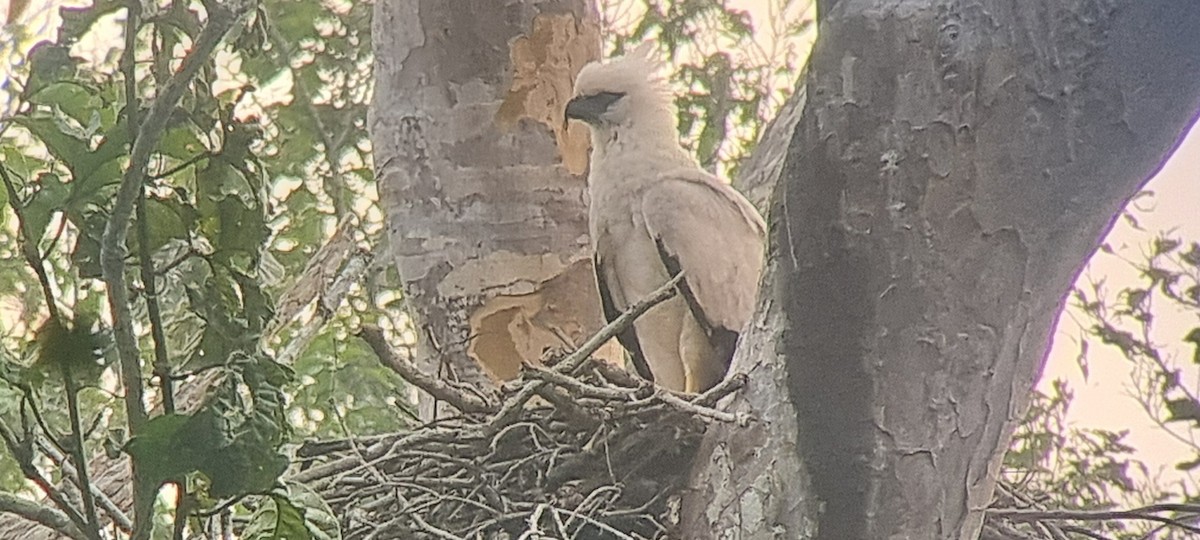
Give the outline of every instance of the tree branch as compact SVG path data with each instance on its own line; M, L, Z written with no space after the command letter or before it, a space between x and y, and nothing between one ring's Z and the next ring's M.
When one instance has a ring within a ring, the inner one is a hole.
M435 398L448 403L464 413L487 413L496 411L495 404L489 403L477 396L463 391L451 385L446 381L421 371L414 365L396 355L389 345L380 327L373 325L363 325L357 334L361 338L371 347L382 363L394 371L407 381L430 394Z
M1000 518L1015 522L1066 521L1094 521L1135 520L1152 521L1169 525L1191 533L1200 534L1200 527L1189 525L1176 518L1157 515L1163 513L1179 513L1200 514L1200 504L1167 503L1151 505L1125 510L1044 510L1022 509L991 509L986 512L990 518Z
M77 473L75 480L80 490L80 495L83 505L83 510L88 526L84 533L93 540L100 540L100 525L93 495L93 488L88 470L87 456L84 445L84 437L79 405L78 396L80 389L66 359L59 359L67 400L68 412L71 429L69 438L70 444L70 451Z
M49 276L45 269L43 260L37 246L38 239L32 238L26 222L18 193L6 168L0 165L0 177L3 181L8 195L9 205L17 219L20 234L19 239L20 249L27 263L35 273L43 291L49 314L51 318L58 319L59 315Z
M175 398L164 329L162 319L152 255L149 245L149 226L146 209L146 187L143 183L137 194L136 212L137 216L138 254L140 261L140 274L143 286L154 351L153 372L158 379L161 388L163 412L167 414L174 413L176 409Z
M6 492L0 492L0 512L12 514L49 528L73 540L87 540L87 536L62 512L54 509Z
M100 489L92 484L92 494L98 504L121 530L127 533L132 532L133 525L129 518L120 507ZM38 437L37 442L39 449L58 465L66 477L78 483L76 468L66 461L65 455L45 437Z
M18 464L24 476L38 486L79 531L87 530L87 523L83 515L67 501L62 492L45 478L33 463L34 454L31 440L19 440L16 435L4 421L0 419L0 435L9 451Z
M629 327L639 317L651 308L675 295L677 286L684 277L681 271L646 298L638 302L602 328L575 351L553 366L553 370L558 373L569 374L573 373L587 361L598 349L615 336ZM528 381L517 393L506 402L494 420L489 425L489 430L497 430L508 424L519 412L526 402L533 397L546 382L542 380Z

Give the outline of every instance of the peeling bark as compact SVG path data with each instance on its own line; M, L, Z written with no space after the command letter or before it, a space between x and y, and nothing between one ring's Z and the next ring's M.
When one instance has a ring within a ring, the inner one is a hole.
M684 538L977 539L1002 456L1043 364L1053 326L1071 284L1125 202L1165 160L1200 109L1200 4L1167 0L916 1L841 0L825 15L806 79L807 101L788 148L771 206L771 250L758 318L734 361L734 370L750 372L750 385L731 406L754 412L761 422L747 431L719 425L711 431L684 506Z
M601 326L601 315L590 262L586 218L587 133L581 126L566 126L563 115L577 71L600 54L598 15L585 0L479 3L466 10L458 3L435 0L382 0L375 5L376 86L370 128L390 240L411 315L420 332L416 360L421 370L484 387L513 375L522 362L537 362L548 349L566 347L560 335L577 344ZM433 416L433 402L422 398L422 415Z

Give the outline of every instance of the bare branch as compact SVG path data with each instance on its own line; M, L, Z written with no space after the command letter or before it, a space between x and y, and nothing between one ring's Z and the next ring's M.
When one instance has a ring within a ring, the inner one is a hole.
M99 506L103 508L119 529L127 533L132 531L133 525L129 518L115 502L93 484L92 489L92 494ZM66 460L66 456L55 446L44 437L38 437L37 442L38 448L52 460L62 471L65 476L78 484L76 468Z
M423 372L414 365L396 355L388 344L382 330L376 325L364 325L359 331L357 335L366 341L382 362L410 383L427 392L437 399L448 403L464 413L485 413L495 411L495 405L486 402L477 396L454 387L446 381Z
M47 527L73 540L87 540L87 536L62 512L55 509L6 492L0 492L0 512L12 514Z
M21 206L20 197L6 168L0 165L0 177L3 181L7 192L9 205L17 219L18 228L20 233L19 239L20 249L27 263L36 275L41 286L46 303L48 312L51 318L58 319L59 315L49 276L45 269L43 260L37 245L39 239L32 238Z
M23 474L31 481L39 487L54 504L75 526L80 531L87 531L87 520L80 511L70 504L62 492L47 479L43 476L34 463L34 450L30 439L18 439L16 435L4 421L0 419L0 436L3 440L10 454L17 462Z
M1176 516L1170 517L1159 515L1165 513L1183 513L1194 514L1190 519L1195 519L1195 515L1200 513L1200 504L1157 504L1126 510L1045 510L1023 509L992 509L987 512L989 517L1005 519L1014 522L1069 521L1096 521L1133 520L1152 521L1169 525L1185 531L1200 534L1200 527L1189 525Z
M552 367L556 373L570 374L579 369L598 349L615 336L629 327L639 317L654 306L667 300L676 294L676 288L683 278L683 273L679 273L644 299L635 304L591 337L578 349ZM533 397L546 381L528 381L514 396L508 399L488 429L498 429L510 423L528 400Z

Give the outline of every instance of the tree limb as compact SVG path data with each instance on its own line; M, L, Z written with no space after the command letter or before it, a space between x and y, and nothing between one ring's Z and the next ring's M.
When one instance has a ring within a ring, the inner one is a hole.
M43 290L48 312L51 317L57 319L59 315L49 276L45 269L43 260L38 248L38 239L32 238L30 232L27 228L20 197L6 168L0 165L0 177L3 181L8 195L9 205L17 219L20 239L19 243L20 249L27 263L37 276L40 285Z
M988 517L1005 519L1014 522L1067 521L1094 521L1135 520L1152 521L1169 525L1191 533L1200 534L1200 527L1189 525L1177 518L1157 515L1163 513L1186 513L1194 515L1200 514L1200 504L1165 503L1124 510L1046 510L1024 509L992 509L987 511Z
M371 347L382 363L394 371L407 381L428 393L438 400L446 402L465 413L487 413L496 411L495 404L489 403L477 396L450 385L447 381L421 371L414 365L395 354L387 342L381 328L375 325L363 325L357 334Z
M92 484L92 494L98 504L121 530L127 533L132 532L133 525L129 518L117 504L100 489ZM65 455L45 437L38 437L37 442L38 448L56 464L67 478L78 483L76 468L67 461Z
M5 492L0 492L0 512L12 514L47 527L73 540L87 540L87 536L62 512L15 495Z

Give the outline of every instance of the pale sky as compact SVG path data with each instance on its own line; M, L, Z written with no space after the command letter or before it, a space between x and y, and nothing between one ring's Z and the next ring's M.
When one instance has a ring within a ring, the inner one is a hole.
M1091 348L1090 377L1085 381L1075 360L1079 350L1078 342L1080 317L1073 318L1069 311L1061 318L1053 349L1040 385L1045 390L1055 378L1065 379L1076 392L1070 418L1079 426L1114 430L1131 429L1129 440L1147 462L1169 467L1180 461L1195 456L1184 444L1164 433L1151 421L1129 393L1131 365L1112 349L1096 343ZM1133 211L1144 230L1140 231L1124 220L1119 221L1106 239L1118 255L1097 252L1080 278L1085 290L1089 281L1105 280L1111 292L1136 279L1137 272L1118 256L1134 261L1140 260L1147 244L1161 233L1170 231L1169 235L1186 241L1200 241L1200 128L1193 126L1192 131L1162 169L1144 188L1154 192L1154 196L1137 201ZM1200 314L1194 313L1157 314L1161 330L1156 336L1158 343L1174 345L1168 348L1178 367L1184 369L1183 383L1196 392L1200 387L1191 357L1193 349L1179 345L1186 332L1200 323ZM1175 471L1169 471L1164 477L1171 477Z

